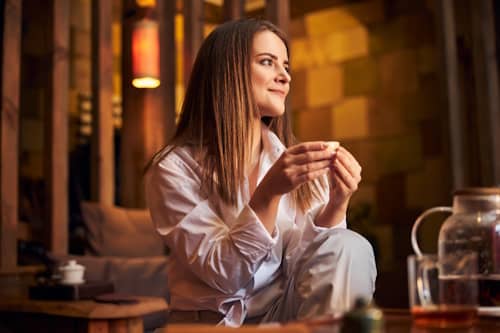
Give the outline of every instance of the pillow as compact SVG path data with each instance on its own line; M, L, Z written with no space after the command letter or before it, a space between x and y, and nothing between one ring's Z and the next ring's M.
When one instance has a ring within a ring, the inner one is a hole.
M87 230L87 245L86 253L99 256L118 256L133 257L156 256L165 254L165 246L160 236L156 231L151 220L148 209L131 209L105 205L92 202L82 202L81 206L83 219Z

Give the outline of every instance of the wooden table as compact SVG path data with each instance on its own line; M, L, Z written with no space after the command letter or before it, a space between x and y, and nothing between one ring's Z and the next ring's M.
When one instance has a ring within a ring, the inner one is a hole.
M148 314L168 309L164 298L148 297L137 297L138 302L134 304L124 304L98 303L91 300L69 301L47 301L16 298L8 299L0 299L0 331L3 326L15 332L64 332L93 333L98 332L103 333L112 332L143 333L143 323L142 316Z
M408 310L384 310L385 328L385 333L407 333L405 332L414 333L500 333L500 318L480 317L477 323L473 327L456 329L458 328L449 329L425 328L420 328L413 325L411 316Z
M254 325L246 325L237 329L204 325L168 325L159 332L164 333L241 333L342 333L341 320L336 320L327 325L315 325L313 326L302 323L293 323L282 326L274 325L266 325L262 326ZM496 333L500 333L500 319L484 318L482 316L474 327L459 329L431 329L415 327L413 324L412 319L408 310L384 310L385 329L382 333ZM350 333L358 333L356 332L347 332Z

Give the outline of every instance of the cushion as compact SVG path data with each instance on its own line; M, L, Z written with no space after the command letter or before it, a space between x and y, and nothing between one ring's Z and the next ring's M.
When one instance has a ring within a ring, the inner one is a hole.
M148 209L131 209L91 202L83 202L81 206L83 219L88 232L87 237L88 245L86 251L87 254L102 256L118 256L133 257L156 256L165 254L165 246L160 236L156 231L151 220Z

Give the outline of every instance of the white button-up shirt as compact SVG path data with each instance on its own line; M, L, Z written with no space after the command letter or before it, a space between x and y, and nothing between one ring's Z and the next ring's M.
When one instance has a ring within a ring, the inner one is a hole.
M281 293L280 284L288 262L293 261L314 237L325 229L314 225L314 218L328 197L328 188L323 192L323 202L317 202L305 215L293 204L291 194L283 195L279 204L274 234L270 235L248 203L251 200L248 179L245 179L238 194L238 202L235 207L225 204L217 193L206 194L201 189L201 166L194 158L193 150L188 147L177 147L158 163L151 167L146 176L146 198L153 222L171 251L168 272L171 310L211 310L225 314L223 325L240 326L245 318L264 314L271 304ZM259 162L258 184L285 149L276 135L264 127L262 133L263 147ZM345 220L336 227L347 227Z

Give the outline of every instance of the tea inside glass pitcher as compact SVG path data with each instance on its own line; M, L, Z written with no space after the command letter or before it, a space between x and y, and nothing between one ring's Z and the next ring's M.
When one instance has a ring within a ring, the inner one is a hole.
M480 306L500 306L500 188L468 188L457 190L454 194L452 207L435 207L426 211L416 220L412 230L412 245L417 255L423 255L418 245L416 236L418 227L423 218L433 213L447 211L453 213L445 221L441 227L438 239L438 256L459 255L473 252L477 253L478 263L479 302Z

